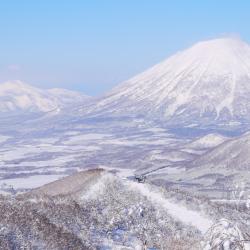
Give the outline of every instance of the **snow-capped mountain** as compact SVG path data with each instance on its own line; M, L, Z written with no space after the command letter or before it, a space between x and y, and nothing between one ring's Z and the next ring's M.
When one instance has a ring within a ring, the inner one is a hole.
M86 100L90 98L89 96L83 94L78 92L65 89L55 88L51 89L48 89L47 92L56 98L62 103L60 104L69 105L73 105L71 104L77 103L79 104L86 101Z
M249 122L250 118L250 46L246 43L240 40L231 38L220 38L212 40L200 42L188 49L177 53L161 63L125 82L115 88L101 99L96 105L86 111L90 113L117 115L131 115L135 116L142 115L155 120L162 121L166 124L174 124L190 126L216 124L224 124L229 125Z
M63 89L54 89L46 90L33 87L27 84L20 81L11 81L0 84L0 113L13 112L46 112L62 108L68 105L72 105L86 101L88 97L82 94L75 92Z

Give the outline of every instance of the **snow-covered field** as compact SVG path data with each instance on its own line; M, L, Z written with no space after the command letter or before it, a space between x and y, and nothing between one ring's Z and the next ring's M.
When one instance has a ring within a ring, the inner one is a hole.
M168 156L167 152L170 148L174 148L181 143L186 143L186 140L182 141L167 132L166 130L152 127L148 127L139 129L135 127L128 130L126 134L119 136L113 127L108 128L106 133L99 132L100 128L91 127L86 125L85 129L75 129L67 130L62 133L49 136L34 136L30 138L26 136L15 138L8 143L8 135L2 138L6 139L0 150L0 174L1 182L13 180L12 184L19 181L23 184L23 178L28 179L28 177L36 176L40 179L40 183L46 183L50 175L53 181L58 176L63 175L67 175L83 169L104 165L112 167L125 167L134 165L136 169L144 165L152 151L155 157L151 156L151 162L163 162ZM177 152L174 157L176 161L185 159L185 155L179 157ZM17 185L13 185L14 189L19 189L23 187ZM161 149L156 155L155 148Z
M0 186L3 187L7 186L17 190L20 189L31 189L36 188L41 186L59 179L63 177L65 177L65 175L32 175L25 178L17 178L0 180Z

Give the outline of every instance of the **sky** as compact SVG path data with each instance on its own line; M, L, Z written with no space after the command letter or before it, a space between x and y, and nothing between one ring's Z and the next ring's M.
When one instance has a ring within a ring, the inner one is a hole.
M40 1L28 0L8 0L0 2L0 82L11 80L20 80L38 87L45 88L60 87L80 91L90 95L100 95L108 91L118 84L143 71L178 51L186 48L199 41L225 36L237 36L250 44L250 17L249 13L250 7L250 1L246 0L191 0L187 1L181 0L47 0Z

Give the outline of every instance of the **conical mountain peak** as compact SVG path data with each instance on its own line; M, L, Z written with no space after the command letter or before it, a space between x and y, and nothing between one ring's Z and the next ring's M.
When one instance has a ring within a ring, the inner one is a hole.
M227 124L250 121L250 46L246 43L238 39L230 38L219 38L200 42L183 51L179 52L148 70L123 83L115 88L102 99L101 99L94 111L101 113L104 111L111 114L142 115L155 119L160 120L167 124L182 124L191 125L195 124L200 125L216 124L220 123Z
M242 41L242 40L238 38L226 37L222 37L224 38L219 38L208 40L202 41L197 43L192 47L199 47L209 49L234 49L238 48L242 49L243 46L248 46L248 44Z

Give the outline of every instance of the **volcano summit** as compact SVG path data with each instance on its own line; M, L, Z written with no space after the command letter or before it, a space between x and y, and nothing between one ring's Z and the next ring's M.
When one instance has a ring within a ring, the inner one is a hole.
M99 100L97 103L86 111L96 115L115 116L144 116L159 122L167 126L175 125L196 127L221 126L242 126L250 123L250 46L246 43L238 39L230 38L221 38L212 40L200 42L188 49L177 53L146 71L119 85Z

